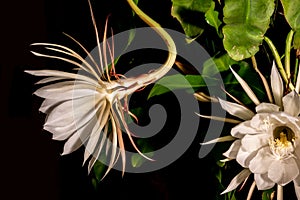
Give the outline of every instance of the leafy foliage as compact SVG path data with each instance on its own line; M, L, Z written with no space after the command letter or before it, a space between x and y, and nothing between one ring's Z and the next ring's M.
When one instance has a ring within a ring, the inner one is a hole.
M226 0L224 8L224 16L223 20L226 25L222 29L224 36L223 43L226 50L231 57L236 60L242 60L250 57L256 54L259 50L259 45L262 43L264 34L265 34L269 26L271 16L274 10L274 0Z
M300 7L300 1L293 1L285 0L281 0L281 2L283 6L284 11L284 15L291 28L295 31L294 40L294 41L293 45L295 49L299 49L300 47L300 11L299 13Z
M202 34L204 30L203 19L204 14L208 11L209 11L208 18L214 25L218 21L214 22L214 16L212 16L211 5L212 7L212 0L172 0L173 5L172 10L172 16L176 18L181 24L184 30L185 34L189 37L196 37Z

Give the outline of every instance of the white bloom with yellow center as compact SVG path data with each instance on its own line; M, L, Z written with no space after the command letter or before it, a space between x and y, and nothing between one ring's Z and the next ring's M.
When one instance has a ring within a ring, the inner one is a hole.
M236 72L231 70L247 94L256 105L254 112L239 103L235 103L219 99L219 102L222 108L232 115L237 117L244 121L240 123L231 129L231 136L227 136L204 143L205 144L224 141L235 140L227 151L223 155L229 160L235 159L244 168L231 182L227 188L222 194L229 192L235 189L253 172L256 186L260 190L266 190L272 188L275 184L283 186L293 181L296 193L300 198L300 116L300 98L298 93L294 90L285 95L283 83L274 63L271 72L271 88L275 103L261 103L247 84Z

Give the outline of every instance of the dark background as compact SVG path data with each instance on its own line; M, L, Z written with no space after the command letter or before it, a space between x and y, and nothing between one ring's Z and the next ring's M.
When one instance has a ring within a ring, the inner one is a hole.
M42 100L32 94L37 87L33 84L37 79L23 72L27 69L38 69L53 64L51 60L36 58L30 52L30 44L36 42L48 42L68 44L61 32L68 33L87 45L95 45L94 34L89 12L87 0L33 0L21 1L3 1L0 6L1 34L0 87L1 95L0 123L1 131L1 186L0 199L60 200L81 199L176 199L180 196L185 199L193 199L205 195L209 199L215 195L213 186L216 180L208 178L213 177L211 168L207 159L198 159L199 141L195 142L184 156L171 165L159 171L142 174L126 174L122 179L121 172L113 171L99 184L98 191L93 188L85 167L82 167L82 157L84 153L80 150L66 156L60 156L62 149L62 143L52 140L50 133L43 131L44 116L38 110ZM103 27L107 15L111 14L113 27L117 32L127 28L122 24L130 24L130 11L125 0L101 1L103 0L93 1L95 15L99 24ZM148 13L164 27L180 29L176 20L171 17L171 0L153 0L151 1L140 1L144 11ZM140 20L136 19L137 24L144 25Z

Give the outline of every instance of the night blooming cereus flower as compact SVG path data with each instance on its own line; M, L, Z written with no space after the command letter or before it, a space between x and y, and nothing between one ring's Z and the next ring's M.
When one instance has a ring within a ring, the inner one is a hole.
M283 186L293 181L298 199L300 196L300 128L300 102L299 91L293 90L284 95L284 86L280 75L274 63L271 70L271 90L274 98L274 103L261 103L247 84L236 72L231 69L234 75L250 98L256 105L254 112L239 103L235 103L219 99L219 102L222 108L232 115L237 117L244 121L240 123L231 129L231 136L222 137L202 144L208 144L216 142L235 140L223 155L228 158L224 160L230 160L234 159L245 169L235 176L227 188L222 194L229 192L237 188L240 184L244 182L251 173L255 174L253 186L248 195L248 199L251 197L255 184L259 190L266 190L272 188L277 184L279 189L278 194L282 199L282 186Z
M34 94L45 99L40 107L40 111L47 114L46 121L44 125L44 129L52 133L54 140L66 140L62 154L69 154L85 144L84 163L89 159L88 168L89 172L103 151L111 156L107 155L109 162L105 176L116 162L121 154L122 164L122 169L124 174L126 160L122 129L123 127L128 137L136 151L145 157L138 149L134 142L132 135L125 121L125 114L131 114L127 106L127 96L140 89L152 83L166 74L174 64L176 56L176 47L171 37L154 21L144 13L134 4L132 0L128 0L129 4L139 17L155 30L164 40L168 47L169 53L167 60L161 67L147 74L143 74L137 77L126 78L110 72L114 69L113 47L106 42L107 23L104 32L103 45L100 46L96 24L93 14L91 3L88 0L96 36L100 61L100 66L85 48L77 41L69 36L73 40L85 51L91 63L88 62L76 52L67 47L58 44L42 43L32 44L41 46L54 53L60 54L65 56L52 55L33 52L34 55L44 57L57 59L70 63L79 68L80 71L85 73L77 73L78 71L67 72L55 70L34 70L26 72L36 76L43 76L48 77L38 82L38 84L50 84L40 88ZM109 69L107 55L109 54L113 66Z

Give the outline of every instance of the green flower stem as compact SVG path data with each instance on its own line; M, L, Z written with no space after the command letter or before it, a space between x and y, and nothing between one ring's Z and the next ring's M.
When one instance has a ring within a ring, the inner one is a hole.
M292 83L290 83L288 78L287 77L285 70L281 61L281 59L277 50L273 43L269 38L265 36L264 39L265 41L268 45L271 50L277 64L278 69L281 74L282 77L286 84L288 84L290 89L292 90L296 89L295 88Z
M297 57L295 60L294 74L293 79L293 83L296 84L297 80L297 75L299 71L299 60Z
M285 57L285 68L286 74L288 79L290 79L290 55L291 45L293 38L294 32L292 29L288 34L288 35L286 39Z

